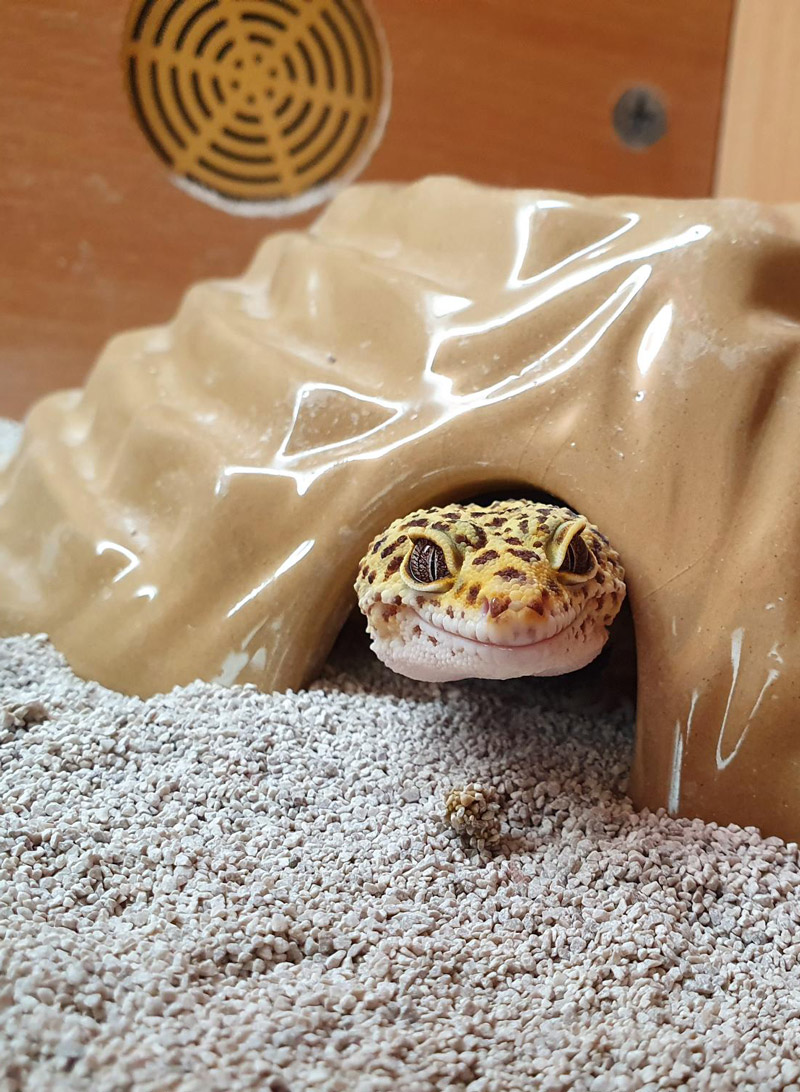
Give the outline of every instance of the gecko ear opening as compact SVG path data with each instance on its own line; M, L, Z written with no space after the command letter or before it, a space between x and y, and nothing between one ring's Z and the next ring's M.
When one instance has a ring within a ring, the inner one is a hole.
M587 526L586 517L579 517L559 524L551 534L546 547L546 555L551 566L566 583L580 583L591 579L597 571L597 559L581 534Z

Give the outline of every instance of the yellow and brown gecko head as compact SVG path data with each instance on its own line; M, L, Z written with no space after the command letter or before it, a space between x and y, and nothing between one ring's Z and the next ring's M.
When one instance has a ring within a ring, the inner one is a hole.
M558 675L585 666L600 652L625 596L624 571L610 542L584 517L567 508L521 500L505 500L488 505L456 504L416 512L396 521L371 544L359 568L356 584L359 606L366 617L374 651L393 670L416 679L440 681L467 678L508 678L526 675Z

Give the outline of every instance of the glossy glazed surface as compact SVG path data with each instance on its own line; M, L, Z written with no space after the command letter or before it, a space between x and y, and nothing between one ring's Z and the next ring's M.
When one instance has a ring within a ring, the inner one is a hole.
M241 279L195 286L171 326L123 334L107 346L83 391L53 395L33 407L20 455L0 478L0 630L47 630L78 672L122 690L147 694L198 678L297 688L317 670L354 600L352 583L365 546L382 527L413 509L517 484L545 489L601 526L622 556L635 621L639 669L638 735L632 787L636 803L800 836L800 760L795 727L800 711L798 501L800 255L796 212L740 203L596 198L478 188L452 179L432 179L409 187L359 186L339 196L309 233L272 236Z

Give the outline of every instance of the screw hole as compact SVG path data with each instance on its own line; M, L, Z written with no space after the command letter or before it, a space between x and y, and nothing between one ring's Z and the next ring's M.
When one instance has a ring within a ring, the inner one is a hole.
M612 121L615 132L623 144L632 150L643 150L649 148L664 136L667 131L667 117L666 110L661 100L655 92L648 87L636 86L625 91L620 97L613 108Z

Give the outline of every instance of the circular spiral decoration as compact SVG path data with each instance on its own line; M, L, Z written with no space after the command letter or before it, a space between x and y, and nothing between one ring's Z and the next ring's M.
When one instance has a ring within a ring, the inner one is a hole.
M288 214L320 202L362 169L381 136L388 105L388 64L379 28L361 0L135 0L127 17L124 58L127 86L132 108L147 139L181 185L202 198L236 212L256 214Z

